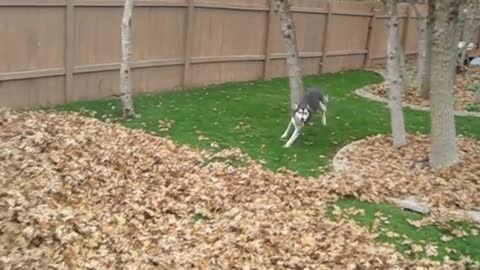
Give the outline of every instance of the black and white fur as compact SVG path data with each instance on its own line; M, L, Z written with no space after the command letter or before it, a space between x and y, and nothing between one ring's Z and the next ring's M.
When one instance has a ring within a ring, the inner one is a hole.
M283 146L287 148L291 146L299 136L302 132L305 124L312 124L310 121L313 114L319 110L322 114L322 123L325 127L326 123L326 116L328 100L328 95L324 96L321 90L317 88L308 88L307 93L302 99L298 105L297 103L287 128L281 137L282 140L286 140L294 126L294 131L290 138Z

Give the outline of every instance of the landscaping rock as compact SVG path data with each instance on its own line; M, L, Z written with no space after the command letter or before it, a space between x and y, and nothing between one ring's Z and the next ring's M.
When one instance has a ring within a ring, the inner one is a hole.
M431 211L427 204L419 202L414 196L411 196L405 199L387 198L388 201L396 205L401 208L409 210L423 214L427 214Z
M479 223L480 223L480 211L468 211L467 213L468 215L474 222Z

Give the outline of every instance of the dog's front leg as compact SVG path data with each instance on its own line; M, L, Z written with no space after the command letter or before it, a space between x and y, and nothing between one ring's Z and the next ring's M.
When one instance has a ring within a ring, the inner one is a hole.
M282 133L281 139L283 140L287 139L288 135L289 135L291 130L293 126L293 121L295 120L291 119L287 127L287 128L283 134Z
M325 127L326 123L326 115L327 109L326 105L322 102L320 101L319 103L321 111L322 111L322 123ZM328 98L327 99L328 101Z
M295 130L291 137L290 138L285 144L283 147L288 148L292 145L299 136L301 133L303 129L303 126L295 126Z

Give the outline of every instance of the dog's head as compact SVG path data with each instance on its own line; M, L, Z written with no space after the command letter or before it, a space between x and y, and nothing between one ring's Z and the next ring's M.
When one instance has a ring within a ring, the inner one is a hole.
M294 118L301 122L306 123L310 117L311 116L311 112L310 112L309 108L299 107L297 104L296 107L294 114Z

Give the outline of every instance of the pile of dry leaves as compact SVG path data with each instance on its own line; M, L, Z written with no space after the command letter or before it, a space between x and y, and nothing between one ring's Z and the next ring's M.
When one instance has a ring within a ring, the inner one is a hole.
M384 135L377 135L366 139L344 152L340 158L347 161L347 169L340 173L333 174L323 179L342 192L373 201L380 200L388 196L399 198L412 195L436 208L459 208L467 210L480 209L480 153L480 142L476 140L462 137L457 138L461 163L441 171L431 171L428 162L428 156L430 144L428 136L420 135L408 135L408 145L400 148L394 147L390 136Z
M420 265L428 269L463 269L451 262L440 266L432 262L406 259L394 251L392 247L377 243L366 230L345 219L332 222L326 216L326 202L336 198L320 181L310 181L287 174L273 174L252 163L244 168L234 168L223 162L215 162L209 154L174 145L171 141L119 126L71 114L50 114L38 112L14 113L0 110L0 253L0 269L7 269L371 269L410 269ZM218 156L239 158L235 152L225 151Z
M460 111L468 111L469 107L476 103L474 92L470 88L480 84L480 68L471 68L468 72L457 75L454 90L455 101L454 106L455 110ZM412 82L409 89L403 93L403 102L407 104L428 107L430 106L430 100L424 99L420 96L420 86L414 81L415 75L413 67L409 72L410 82ZM387 80L385 82L367 87L366 90L373 94L381 97L388 98L388 93L389 93Z

